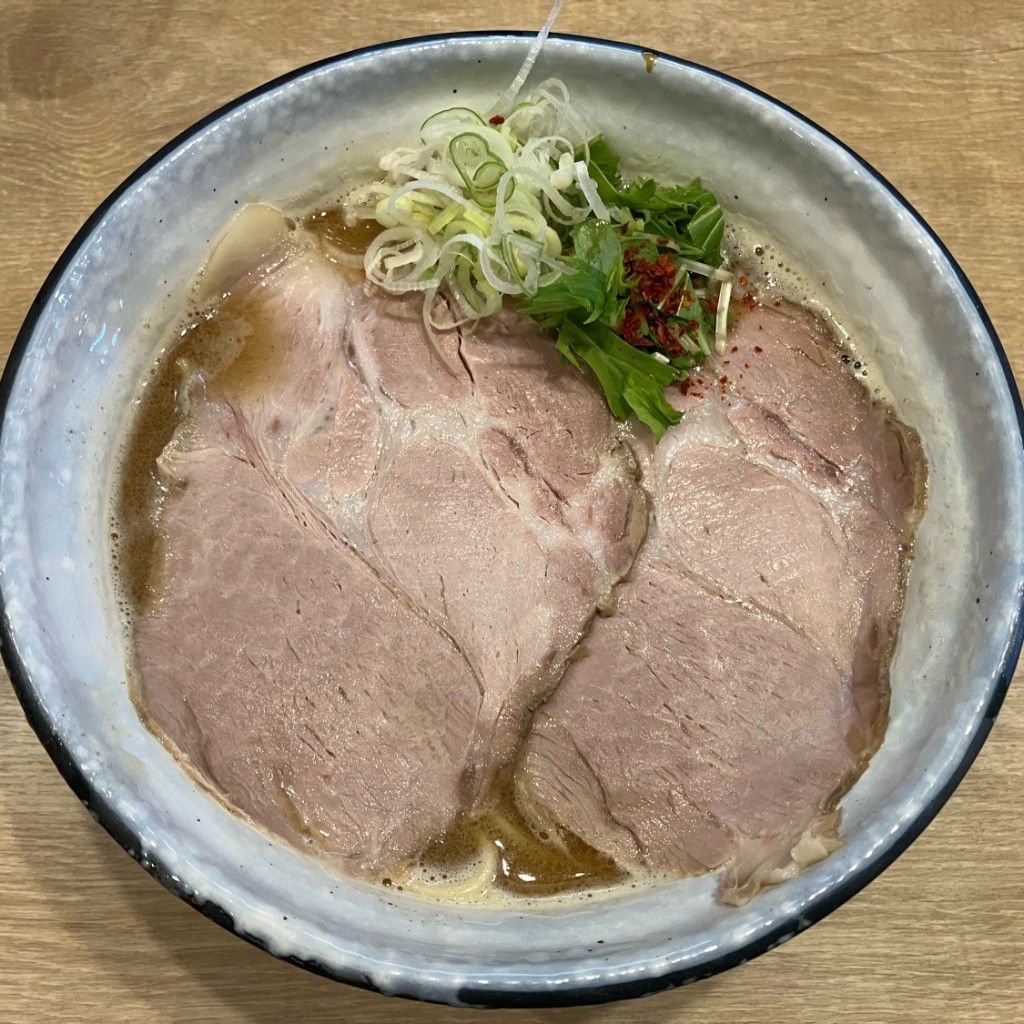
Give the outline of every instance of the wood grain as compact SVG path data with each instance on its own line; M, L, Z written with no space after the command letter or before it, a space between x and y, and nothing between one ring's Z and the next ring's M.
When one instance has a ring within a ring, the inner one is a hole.
M666 0L570 0L557 26L564 32L619 38L682 55L727 71L782 99L847 141L900 189L944 239L981 294L1020 380L1024 359L1017 276L1024 169L1024 25L1017 0L821 3L684 5ZM337 4L284 4L277 0L212 5L198 0L138 0L132 5L74 0L1 0L0 41L0 335L4 356L49 268L87 215L146 156L201 115L270 77L321 57L380 40L448 30L537 27L546 15L547 0L406 3L360 0ZM0 1022L274 1023L300 1015L306 1023L483 1020L483 1015L394 1001L329 982L273 960L215 926L155 885L90 819L57 775L6 685L0 693ZM1024 1015L1024 858L1019 835L1024 809L1024 694L1014 686L977 765L932 826L880 879L821 924L768 956L708 982L643 1001L579 1010L488 1014L486 1021L702 1022L1014 1022Z

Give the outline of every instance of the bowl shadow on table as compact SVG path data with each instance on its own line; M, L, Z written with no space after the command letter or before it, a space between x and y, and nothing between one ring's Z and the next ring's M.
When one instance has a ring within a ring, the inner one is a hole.
M73 841L74 863L53 864L53 843L39 821L38 808L59 806L66 813L76 810L69 792L65 801L54 790L62 785L55 772L47 779L44 766L30 775L30 786L5 793L18 856L27 871L37 878L39 891L50 893L46 910L84 963L75 965L90 976L97 991L109 992L112 1004L121 992L133 1002L148 1001L157 1020L191 1024L218 1006L218 1020L279 1024L284 1007L301 1007L305 1024L342 1020L364 1024L438 1021L484 1019L489 1022L578 1022L592 1024L621 1019L667 1022L696 1011L718 981L714 979L633 1003L547 1010L456 1012L447 1007L395 999L340 984L279 961L215 925L150 879L82 810L78 823L52 822ZM102 921L95 916L99 893L104 903Z

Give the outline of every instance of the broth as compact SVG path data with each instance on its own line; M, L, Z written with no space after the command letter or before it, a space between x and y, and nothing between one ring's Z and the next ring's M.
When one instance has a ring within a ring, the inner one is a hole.
M117 568L132 614L146 613L160 598L166 549L159 521L171 487L160 478L156 463L185 417L190 401L201 400L205 386L214 385L227 399L254 399L262 394L280 368L283 356L251 292L249 299L230 294L188 316L168 342L140 389L123 453L114 506ZM654 871L642 876L624 869L567 828L534 829L519 807L510 782L501 788L495 802L474 819L459 817L446 832L429 843L411 865L392 867L378 882L430 897L493 901L559 897L573 898L661 879ZM750 275L760 288L779 294L798 292L802 302L836 323L820 292L809 288L804 276L795 271L748 226L731 230L726 246L735 267ZM337 208L321 205L288 220L316 237L327 255L340 254L344 264L366 247L380 228L364 224L351 229ZM867 362L855 352L848 334L839 330L840 347L849 348L857 376L867 375ZM280 796L286 813L303 822L287 792ZM317 837L305 827L300 830L315 853ZM878 392L882 383L872 370L872 384Z

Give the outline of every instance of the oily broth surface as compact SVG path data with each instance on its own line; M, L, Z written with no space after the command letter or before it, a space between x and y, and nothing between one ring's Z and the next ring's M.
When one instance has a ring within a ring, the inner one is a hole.
M227 395L240 397L256 395L268 384L284 353L276 352L271 333L263 329L261 305L229 294L216 303L198 304L180 321L158 353L133 402L134 411L123 447L115 490L112 535L115 542L115 560L124 599L133 609L144 610L160 595L159 568L163 553L159 519L168 488L158 475L157 460L185 416L189 400L199 399L208 382ZM329 245L353 252L368 240L353 231L348 238L338 212L316 208L304 221ZM295 218L285 218L291 228L297 227Z
M166 555L159 520L170 486L160 478L156 462L184 418L190 401L199 400L207 383L230 396L257 396L271 379L281 357L263 323L259 304L228 295L216 304L197 308L185 317L164 346L139 391L123 449L115 490L112 527L116 574L121 586L130 645L132 615L144 612L161 598L161 567ZM456 821L446 834L428 845L414 863L396 866L380 884L429 898L499 905L523 905L524 901L580 900L664 881L663 873L628 874L566 829L534 830L519 812L510 786L504 788L497 803L480 818ZM879 397L888 398L878 372L858 352L812 277L779 252L755 225L730 222L724 248L729 263L755 293L786 298L814 311L832 324L844 361ZM288 219L314 235L334 262L347 265L373 238L374 228L348 228L337 206L321 202ZM188 764L184 765L207 790L211 786ZM316 841L309 837L309 848L315 853ZM150 721L139 701L142 719Z
M128 439L124 446L115 497L116 564L125 597L135 611L143 611L160 598L160 568L164 555L159 518L169 487L158 475L157 458L170 442L182 418L189 393L197 382L214 376L240 353L252 329L242 313L226 307L216 312L202 310L189 317L162 351L134 401L135 412Z

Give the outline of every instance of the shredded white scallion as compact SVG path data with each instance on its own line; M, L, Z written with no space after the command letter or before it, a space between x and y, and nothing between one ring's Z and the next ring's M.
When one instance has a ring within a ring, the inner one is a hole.
M728 311L733 283L732 274L723 277L719 292L717 307L715 331L715 348L718 355L724 354L726 347L727 323Z
M684 268L692 273L696 273L709 279L717 280L723 283L733 281L733 273L720 268L716 268L702 262L687 258L679 257L676 261L680 267Z
M385 179L365 186L348 196L346 210L351 219L374 217L385 228L370 245L363 260L366 278L391 293L423 292L425 302L433 303L443 285L462 322L473 322L498 311L503 296L528 296L570 269L562 258L557 227L571 226L592 217L606 219L610 216L584 161L574 160L577 152L587 153L588 130L570 109L568 91L559 80L541 83L529 99L517 105L505 120L497 116L489 124L469 108L453 108L431 116L421 129L421 146L396 148L379 160ZM425 309L424 321L433 334L434 316Z
M490 114L499 114L512 108L540 53L553 25L559 14L563 5L563 0L555 0L543 26L533 41L524 61L519 71L504 93L500 96Z
M599 220L609 220L609 211L599 196L596 183L590 175L585 162L581 160L574 163L575 176L581 191L592 209Z

